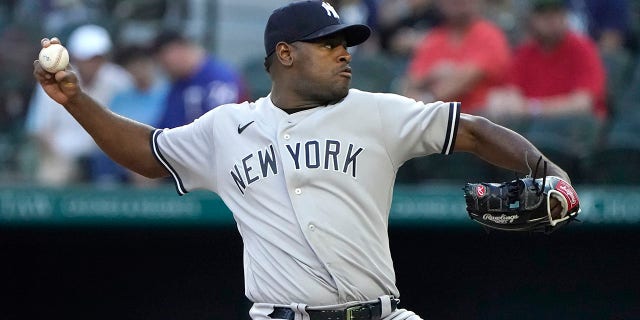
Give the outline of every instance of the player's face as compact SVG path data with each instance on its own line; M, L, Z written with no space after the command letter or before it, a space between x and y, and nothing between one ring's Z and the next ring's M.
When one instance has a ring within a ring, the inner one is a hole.
M345 97L348 93L351 79L351 70L348 63L351 61L351 56L347 49L346 41L343 35L338 34L316 40L312 42L297 42L293 45L295 49L294 62L298 79L295 83L297 93L308 99L324 104L338 101Z

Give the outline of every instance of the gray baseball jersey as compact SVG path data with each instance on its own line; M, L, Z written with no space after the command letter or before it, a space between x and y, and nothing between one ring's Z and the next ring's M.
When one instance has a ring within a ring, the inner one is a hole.
M244 242L244 267L246 296L253 302L288 304L295 302L311 305L329 305L355 301L369 301L386 294L399 296L389 248L387 228L396 171L405 161L414 157L436 153L449 154L453 149L459 117L459 103L436 102L427 104L394 94L372 93L351 89L347 97L338 103L289 114L273 105L269 96L250 103L224 105L214 109L187 126L155 131L152 137L152 147L157 159L171 172L180 195L195 189L207 189L217 193L232 212Z

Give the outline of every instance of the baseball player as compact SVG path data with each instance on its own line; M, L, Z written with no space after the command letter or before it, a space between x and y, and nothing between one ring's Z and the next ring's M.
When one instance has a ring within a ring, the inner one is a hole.
M120 164L147 177L172 176L180 196L196 189L207 189L218 194L232 211L244 243L245 294L254 303L249 313L252 319L372 319L417 320L420 316L400 307L387 231L395 174L407 159L436 153L471 152L496 165L526 173L540 155L539 151L521 136L483 118L460 113L460 104L453 102L422 102L393 94L365 92L349 88L352 74L349 64L352 57L346 48L363 42L371 35L368 26L342 24L336 11L328 3L317 1L292 2L274 11L268 20L264 36L265 66L272 80L272 89L269 95L256 101L218 106L190 124L178 128L158 129L120 117L100 105L82 91L72 70L49 74L34 61L34 75L51 97L66 108L91 135L102 149ZM566 172L550 162L547 173L568 179ZM42 40L43 47L60 41L55 38Z

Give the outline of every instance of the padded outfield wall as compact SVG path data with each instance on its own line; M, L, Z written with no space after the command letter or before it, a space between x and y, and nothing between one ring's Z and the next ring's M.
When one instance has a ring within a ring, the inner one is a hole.
M0 319L82 318L101 319L247 319L248 302L243 297L242 262L242 243L229 212L216 196L197 192L180 198L172 188L101 190L83 187L60 189L7 187L0 189ZM417 187L399 187L394 196L390 226L391 243L403 305L430 319L640 319L640 189L590 186L577 186L583 205L582 219L551 235L487 232L466 217L461 188L449 184Z

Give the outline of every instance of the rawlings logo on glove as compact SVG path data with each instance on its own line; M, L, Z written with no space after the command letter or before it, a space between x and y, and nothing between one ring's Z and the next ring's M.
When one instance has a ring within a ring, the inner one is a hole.
M515 220L519 218L519 216L517 215L512 215L508 216L506 215L496 216L489 214L485 214L481 217L485 220L487 220L500 224L512 224Z
M575 219L580 211L579 198L573 187L567 182L556 176L547 176L543 178L535 179L528 177L502 183L467 183L464 189L467 211L471 219L489 228L494 229L512 231L532 231L549 233ZM551 205L552 199L557 200L562 209L560 213L553 215Z

